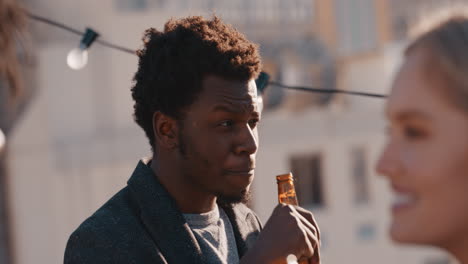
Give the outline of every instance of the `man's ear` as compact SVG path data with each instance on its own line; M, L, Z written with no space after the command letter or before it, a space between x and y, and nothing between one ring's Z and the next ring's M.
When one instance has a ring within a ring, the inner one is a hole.
M152 122L153 126L153 131L156 145L168 149L175 149L178 145L178 133L179 131L177 121L173 118L158 111L153 114Z

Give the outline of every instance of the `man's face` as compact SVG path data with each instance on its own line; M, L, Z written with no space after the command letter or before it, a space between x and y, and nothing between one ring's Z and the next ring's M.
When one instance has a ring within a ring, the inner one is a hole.
M209 74L202 83L202 90L195 102L189 108L181 125L179 140L179 150L181 154L181 164L185 173L185 177L198 191L217 196L222 201L231 203L244 201L249 192L249 187L254 177L255 157L258 146L257 124L261 118L257 103L257 89L254 80L242 82L238 81L229 81Z

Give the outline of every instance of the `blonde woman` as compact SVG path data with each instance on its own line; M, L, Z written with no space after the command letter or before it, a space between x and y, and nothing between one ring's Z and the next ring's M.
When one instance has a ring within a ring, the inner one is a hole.
M468 264L468 12L463 13L460 8L458 14L453 13L445 18L435 21L418 34L411 42L405 52L404 61L395 79L386 107L386 115L389 121L389 131L388 140L377 165L377 171L388 179L397 198L392 207L392 223L390 229L391 238L397 242L435 246L447 250L463 264Z

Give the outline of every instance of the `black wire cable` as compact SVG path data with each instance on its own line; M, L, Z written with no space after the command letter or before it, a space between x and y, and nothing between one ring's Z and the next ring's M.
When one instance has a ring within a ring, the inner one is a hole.
M308 87L292 86L285 85L281 83L272 81L267 83L270 85L276 86L288 89L305 91L309 92L324 93L341 93L345 94L362 96L378 98L385 98L388 96L384 95L370 93L351 91L332 89L324 89ZM82 36L85 33L61 23L27 12L28 16L32 19L49 25L57 27L70 32L74 34ZM96 39L96 42L104 46L117 50L131 54L136 55L136 51L132 50L128 48L117 45L104 40Z
M119 46L103 40L97 39L96 42L104 46L118 50L135 55L136 55L136 51L123 47Z
M340 93L354 95L364 96L378 98L384 98L388 97L386 95L369 93L352 91L341 90L333 89L325 89L308 87L292 86L285 85L277 82L272 81L267 84L271 85L276 86L288 89L306 91L310 92L325 93Z
M47 24L60 28L80 36L84 35L84 32L82 32L78 30L61 23L30 13L28 13L29 17L30 17L34 20ZM136 55L136 51L120 46L116 45L104 40L96 39L98 40L94 41L104 46L124 52Z
M60 28L73 33L80 36L84 34L84 32L79 31L61 23L51 20L47 18L42 17L28 12L27 15L34 20L47 24Z

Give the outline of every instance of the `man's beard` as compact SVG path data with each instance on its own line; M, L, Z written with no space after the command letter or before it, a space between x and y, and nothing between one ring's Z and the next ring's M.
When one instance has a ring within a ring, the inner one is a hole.
M251 197L251 192L249 189L245 189L238 195L230 195L218 194L217 197L217 202L220 206L225 207L231 207L236 204L241 203L248 205L250 201Z
M246 190L242 190L239 194L235 195L228 195L222 194L220 193L216 195L218 204L223 207L231 207L236 204L241 203L246 204L248 205L251 199L251 193L250 189L244 189ZM184 159L188 159L189 157L187 149L187 144L186 139L184 136L183 129L181 129L179 134L178 143L178 150L180 154ZM178 125L182 128L182 124Z

